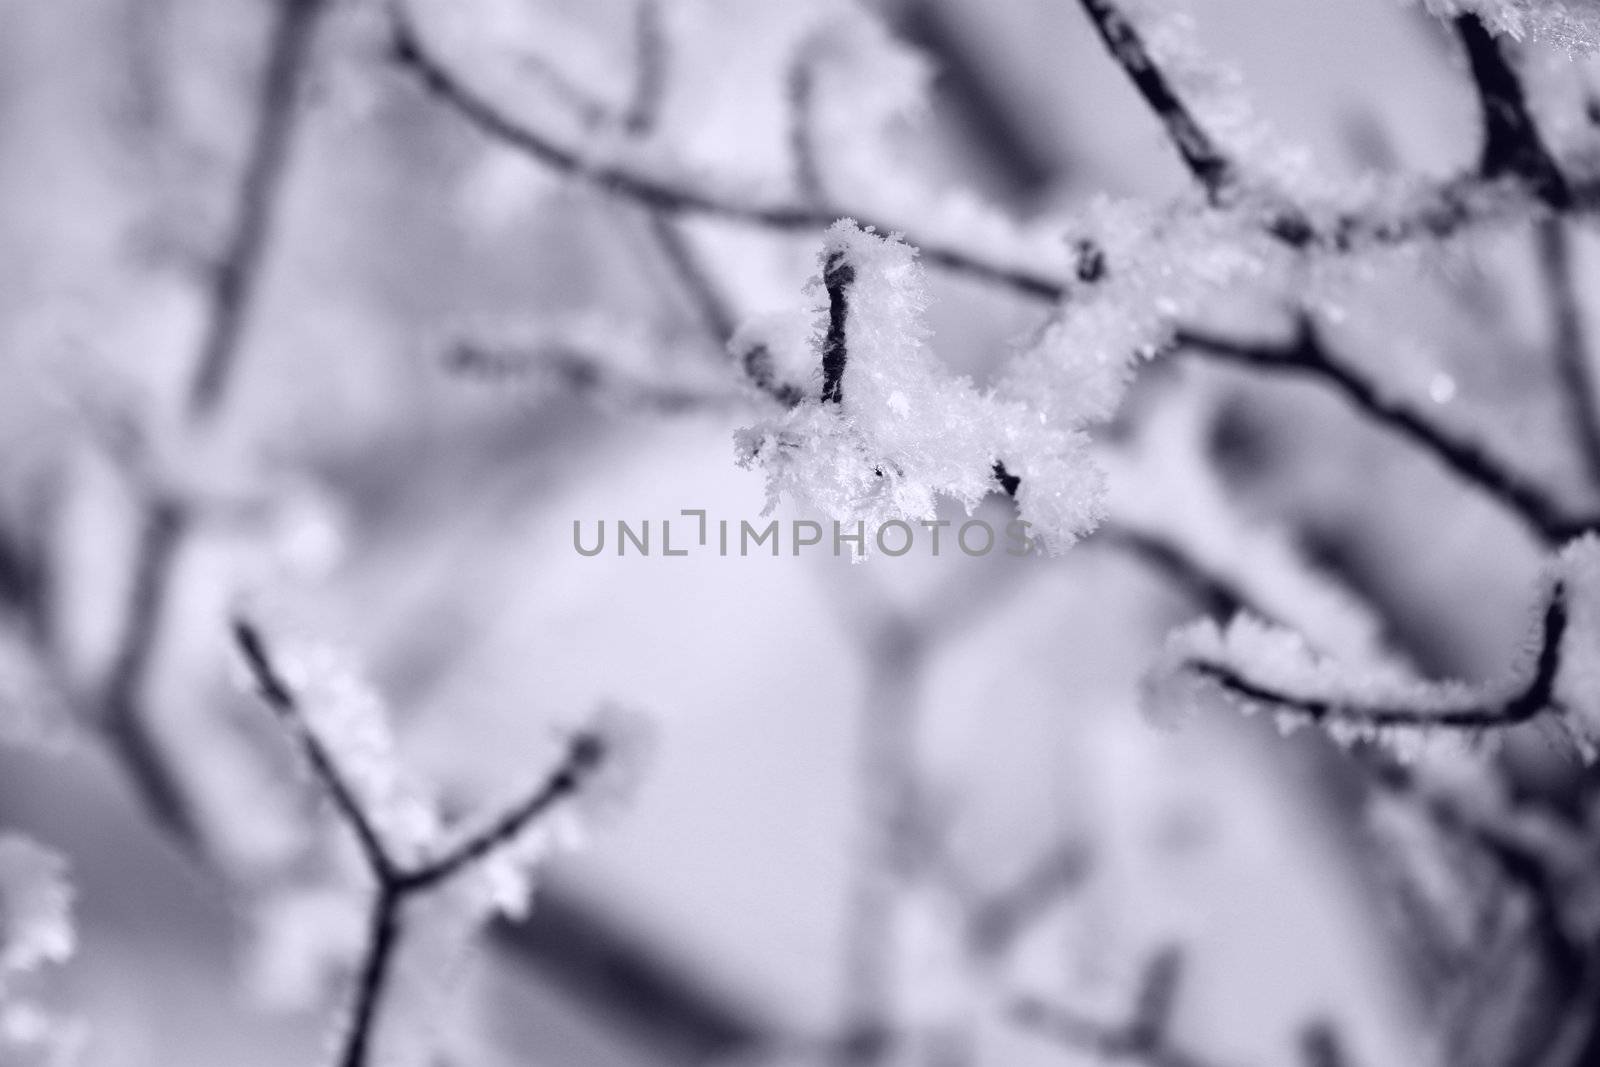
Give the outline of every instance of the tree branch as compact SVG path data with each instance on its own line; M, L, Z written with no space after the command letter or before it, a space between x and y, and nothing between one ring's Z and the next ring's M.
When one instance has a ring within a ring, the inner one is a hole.
M1563 173L1546 147L1528 108L1521 80L1503 51L1500 40L1490 33L1476 14L1466 13L1456 17L1452 23L1464 47L1481 106L1483 133L1479 171L1485 178L1513 177L1521 181L1537 198L1558 211L1569 206L1573 198Z
M821 357L823 375L822 402L842 403L843 393L842 383L848 356L846 332L849 300L849 288L855 281L855 269L842 252L833 252L825 262L823 279L829 301L829 322L823 343Z
M1300 315L1294 336L1285 343L1250 342L1222 337L1191 328L1178 330L1173 345L1210 358L1274 372L1296 373L1316 378L1332 387L1373 420L1404 437L1518 516L1544 544L1555 546L1600 525L1600 516L1572 516L1546 489L1511 468L1503 460L1474 442L1455 436L1405 404L1382 396L1377 385L1328 349L1308 316Z
M281 189L300 112L299 103L317 22L326 0L277 0L277 15L255 112L255 127L237 194L233 232L212 277L212 310L200 356L190 385L189 410L193 418L202 419L213 413L223 396L237 353L281 199Z
M830 207L780 201L765 202L725 197L687 183L642 172L624 163L597 163L520 122L468 86L425 46L402 2L393 3L394 56L401 65L413 71L430 94L457 112L483 133L529 155L549 168L581 179L599 190L666 213L708 215L779 230L824 229L846 213ZM963 249L908 238L931 263L1049 300L1059 299L1065 291L1062 282L1028 269L997 265ZM905 228L856 214L859 222L885 233L903 232Z
M1236 169L1215 144L1178 95L1150 53L1137 29L1111 0L1079 0L1111 55L1122 68L1150 109L1161 122L1185 165L1215 204L1237 177Z
M609 758L608 742L592 729L575 734L564 757L528 798L436 857L406 866L393 859L369 814L300 709L294 693L276 669L257 630L245 620L234 621L233 636L261 696L296 739L322 788L328 793L341 820L353 831L377 888L369 919L369 931L354 993L349 1024L338 1060L340 1067L366 1067L370 1059L379 1013L403 932L399 916L410 897L439 886L504 847L584 785Z
M1404 726L1473 731L1512 726L1529 721L1544 712L1562 713L1553 691L1561 660L1561 644L1568 622L1564 585L1554 584L1542 617L1538 652L1533 671L1525 683L1503 700L1491 702L1465 702L1437 709L1430 709L1361 702L1334 695L1297 694L1253 679L1232 664L1199 659L1188 660L1180 668L1214 683L1235 699L1299 715L1313 722L1343 722L1375 727Z

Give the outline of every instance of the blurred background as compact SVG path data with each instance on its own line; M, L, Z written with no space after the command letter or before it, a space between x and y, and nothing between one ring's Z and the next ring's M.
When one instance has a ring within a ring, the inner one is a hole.
M482 134L396 58L387 8L371 0L330 2L285 46L282 0L0 1L0 600L0 724L0 821L67 857L80 932L72 960L27 977L29 996L84 1030L79 1062L105 1067L322 1063L348 993L350 916L305 889L309 783L265 711L230 679L226 618L244 605L266 628L336 643L386 697L405 763L457 814L500 804L541 772L556 731L608 700L649 711L660 736L636 796L541 870L532 914L488 929L426 1021L441 1064L1082 1063L1514 1063L1531 1020L1563 1019L1516 896L1404 813L1375 820L1359 762L1313 729L1282 737L1271 719L1206 708L1170 729L1141 714L1142 680L1173 626L1254 602L1341 655L1394 654L1430 677L1496 678L1520 650L1543 550L1512 516L1316 384L1172 354L1141 364L1117 418L1094 431L1112 485L1111 525L1057 558L581 557L572 523L671 517L687 507L754 521L767 503L761 474L735 466L732 437L762 401L741 386L678 248L686 242L733 319L795 309L816 267L821 228L780 232L697 216L673 224ZM1058 219L1108 196L1164 203L1184 196L1189 177L1077 5L1059 0L885 0L879 3L585 0L414 0L417 24L490 95L530 123L569 132L633 99L643 33L666 55L646 148L663 172L768 189L789 175L797 48L824 39L804 89L830 199L894 202L896 183L965 190L1017 220L1041 269L1067 268ZM1316 284L1351 361L1399 396L1585 504L1598 489L1569 413L1593 282L1593 237L1576 226L1513 224L1377 258ZM1384 175L1444 176L1474 165L1480 120L1464 57L1445 22L1392 0L1200 0L1190 10L1198 49L1233 68L1263 128L1333 187ZM985 383L1051 309L999 286L934 269L928 319L940 359ZM1429 753L1439 772L1582 819L1590 773L1535 727L1498 747ZM1114 1028L1158 974L1177 975L1163 1059L1055 1036L1006 1006L1033 995ZM1536 43L1517 53L1532 103L1558 153L1586 151L1589 62ZM1222 312L1252 337L1282 337L1287 320L1274 302L1233 293ZM196 502L161 567L149 566L162 489ZM227 388L196 416L191 376L218 345L229 352ZM135 701L146 736L96 730L98 702ZM1230 588L1200 585L1161 545L1174 542ZM163 788L127 763L147 749L169 773ZM624 154L603 121L588 160ZM279 139L262 122L279 63ZM978 513L1001 528L1012 502L996 493ZM257 239L245 276L218 282Z

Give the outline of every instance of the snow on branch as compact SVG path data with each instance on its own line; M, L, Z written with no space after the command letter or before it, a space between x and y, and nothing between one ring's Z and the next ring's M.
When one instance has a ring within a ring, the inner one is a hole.
M934 520L936 497L948 495L970 509L999 484L1015 487L1021 516L1054 551L1062 549L1088 531L1100 516L1103 479L1089 458L1087 436L1077 423L1053 424L1024 400L1007 398L942 370L927 345L925 276L913 248L844 220L828 230L813 285L810 336L773 339L789 348L809 346L814 361L813 391L789 410L738 433L740 463L766 470L770 508L786 493L841 521L883 522ZM807 329L802 320L789 328Z
M430 808L424 811L402 783L385 725L361 696L341 689L330 694L314 670L305 680L310 689L292 686L270 655L257 629L240 619L233 624L233 637L258 693L294 737L321 788L329 795L339 818L357 839L367 870L375 884L348 1023L336 1062L342 1067L358 1067L380 1061L379 1015L389 988L396 980L405 917L416 902L479 871L486 891L470 891L469 917L484 913L482 898L492 897L492 905L515 909L524 905L506 901L504 887L511 881L525 900L525 878L503 867L524 860L525 846L557 811L570 803L626 788L620 780L607 786L602 779L629 774L632 725L617 716L603 716L568 739L564 754L536 787L482 827L457 836L446 833Z
M1479 172L1488 179L1510 176L1524 183L1537 198L1558 211L1571 203L1571 191L1562 172L1548 150L1527 105L1522 82L1500 45L1475 14L1462 14L1454 20L1454 27L1465 49L1482 111L1483 133Z
M1600 538L1590 535L1568 545L1546 569L1537 621L1519 666L1498 682L1479 684L1421 681L1388 664L1354 667L1317 654L1297 634L1241 614L1224 628L1206 619L1173 634L1163 662L1153 674L1148 694L1153 711L1189 706L1196 691L1216 693L1248 714L1262 709L1274 713L1285 731L1313 722L1341 741L1371 740L1416 741L1436 731L1480 735L1545 717L1562 727L1586 758L1594 756L1600 738L1600 592Z
M1574 53L1589 53L1600 47L1600 10L1587 0L1423 0L1424 7L1441 18L1453 18L1465 13L1476 14L1493 32L1519 39L1528 38L1552 42Z

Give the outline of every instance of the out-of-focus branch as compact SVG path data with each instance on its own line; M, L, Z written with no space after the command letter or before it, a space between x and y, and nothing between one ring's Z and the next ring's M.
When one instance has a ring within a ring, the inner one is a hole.
M1594 377L1572 257L1572 242L1565 221L1550 218L1540 223L1537 229L1538 251L1545 292L1549 300L1553 332L1553 350L1558 378L1572 428L1591 483L1600 488L1600 409L1597 405Z
M805 202L824 203L827 199L820 167L819 148L815 134L816 57L811 41L802 43L790 61L785 78L785 96L788 120L788 141L796 190Z
M577 177L600 190L668 213L709 215L780 230L822 229L847 213L834 208L781 201L761 202L718 193L676 178L651 174L622 163L598 163L513 117L469 86L428 49L402 2L391 5L394 16L394 54L399 63L415 72L426 90L492 138L524 152L555 171ZM1064 291L1061 282L1025 268L998 265L968 251L934 242L914 241L929 262L1046 299L1058 299ZM883 233L900 232L906 228L861 215L851 216Z
M1485 178L1513 177L1525 184L1531 193L1554 209L1569 207L1572 195L1563 173L1546 147L1528 107L1522 82L1503 50L1500 40L1490 33L1476 14L1467 13L1457 16L1452 24L1465 49L1481 106L1483 134L1479 171Z
M212 414L221 401L240 346L242 330L249 314L281 200L281 190L301 109L301 95L318 19L326 0L278 0L276 22L254 113L255 124L237 194L232 234L212 276L211 312L200 356L191 381L189 403L191 415L200 420Z
M635 53L633 89L622 119L622 126L631 136L642 136L655 128L660 111L667 81L667 50L659 0L635 0Z
M536 383L535 388L546 387L565 395L593 400L604 405L674 414L723 407L739 403L739 393L730 387L696 386L620 370L603 356L570 343L559 342L516 349L468 339L452 342L441 357L446 370L464 377L499 382L509 380Z
M201 424L216 414L237 358L244 324L252 302L274 221L297 120L299 97L324 0L280 0L254 112L254 128L238 187L233 231L213 273L209 310L201 348L189 388L187 412L191 424ZM165 611L168 587L190 519L183 504L159 496L143 506L128 597L115 651L100 693L100 723L154 817L182 844L194 846L197 830L181 786L153 733L141 700Z
M1055 904L1083 884L1092 868L1090 848L1081 840L1073 837L1055 844L1042 855L1011 885L971 903L968 909L968 936L979 955L994 956L1005 951Z
M396 861L374 822L301 709L294 694L275 667L258 632L248 622L236 621L232 627L235 640L262 698L294 736L322 788L328 793L340 818L354 834L377 888L369 915L368 933L350 1012L350 1021L336 1062L342 1067L364 1067L369 1063L381 1008L403 934L401 915L407 900L459 875L512 842L539 819L579 791L609 757L607 742L595 732L583 731L574 735L562 760L538 787L483 829L466 837L439 855L409 865Z
M1067 1047L1095 1055L1107 1061L1136 1063L1152 1067L1206 1067L1213 1062L1174 1044L1170 1038L1170 1019L1181 971L1182 955L1174 945L1159 950L1146 965L1133 1011L1125 1022L1107 1024L1036 996L1020 995L1011 1000L1006 1011L1013 1022Z
M1262 370L1308 375L1329 385L1376 422L1401 435L1517 515L1543 543L1554 546L1600 526L1600 516L1573 516L1545 489L1475 442L1456 436L1403 403L1383 396L1378 385L1328 349L1309 317L1301 315L1293 336L1284 342L1255 342L1223 337L1193 329L1179 330L1173 345L1205 357Z
M1082 6L1111 55L1122 68L1149 108L1160 121L1187 168L1206 190L1214 203L1238 175L1236 170L1189 110L1151 55L1136 27L1111 0L1080 0Z
M1352 1063L1345 1050L1337 1030L1327 1020L1314 1020L1301 1028L1299 1035L1299 1049L1304 1067L1352 1067Z
M1143 562L1194 598L1209 617L1225 621L1242 609L1266 617L1251 601L1247 593L1226 577L1211 571L1176 542L1152 532L1124 526L1107 525L1092 534L1092 542L1123 551Z
M1563 584L1553 585L1542 618L1536 664L1525 683L1501 700L1466 701L1439 707L1416 707L1368 702L1340 694L1294 693L1252 678L1235 664L1200 658L1189 659L1179 667L1219 686L1228 696L1255 706L1291 713L1316 723L1337 722L1372 727L1406 726L1471 731L1508 727L1527 722L1543 713L1561 714L1561 707L1555 698L1554 687L1561 661L1561 644L1569 621Z

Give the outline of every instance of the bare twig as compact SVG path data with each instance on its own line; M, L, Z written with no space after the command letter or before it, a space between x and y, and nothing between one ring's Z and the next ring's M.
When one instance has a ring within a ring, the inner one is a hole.
M1123 69L1145 102L1161 122L1185 165L1215 202L1237 177L1236 169L1215 144L1174 90L1164 73L1149 52L1138 30L1111 0L1079 0L1112 56Z
M829 321L822 348L823 383L821 397L822 402L843 403L843 378L848 357L848 350L846 330L850 295L849 288L855 281L855 269L842 252L835 252L828 257L823 270L823 280L829 302Z
M1600 525L1600 517L1573 516L1546 490L1476 443L1453 435L1405 404L1382 395L1378 386L1327 348L1308 316L1300 316L1295 334L1285 343L1239 341L1192 329L1179 330L1173 343L1178 347L1216 360L1236 363L1256 369L1308 375L1328 384L1379 424L1403 436L1516 514L1544 544L1556 545Z
M295 738L321 787L328 793L339 816L355 836L376 888L369 916L368 934L353 996L349 1023L337 1061L340 1067L364 1067L370 1060L379 1014L403 934L401 918L407 900L447 882L508 845L543 816L578 792L608 758L607 742L594 731L581 731L572 738L563 759L535 790L488 825L435 856L408 865L396 860L369 814L298 704L295 694L277 670L257 630L240 619L233 624L234 638L261 696Z
M1564 587L1558 583L1552 587L1542 619L1537 657L1532 671L1524 684L1502 700L1463 703L1433 709L1366 703L1336 695L1293 693L1252 679L1234 665L1194 658L1180 668L1217 684L1228 695L1242 701L1296 714L1314 722L1341 722L1373 727L1405 726L1474 731L1512 726L1529 721L1544 712L1562 713L1553 691L1561 660L1561 645L1568 623Z
M251 307L281 198L280 193L300 112L300 98L318 18L326 0L279 0L277 17L255 111L255 125L238 191L231 237L213 275L212 309L200 356L191 381L189 400L191 414L198 419L210 416L221 401L232 366L237 357L242 330Z
M234 230L213 275L208 320L188 394L188 416L192 425L213 417L225 394L273 225L296 122L298 100L323 0L280 0L257 100L254 130L238 188ZM193 847L198 831L175 772L170 768L140 702L165 611L167 589L189 525L189 515L181 504L158 496L144 505L131 583L115 653L101 690L101 725L157 822L169 828L178 842Z
M1484 133L1478 170L1485 178L1513 177L1524 183L1536 197L1557 210L1570 206L1572 195L1564 175L1545 145L1527 105L1521 80L1503 51L1500 40L1490 33L1476 14L1466 13L1456 17L1453 24L1465 49L1481 106Z
M597 163L518 120L466 84L428 48L400 2L391 6L394 13L394 54L398 62L415 72L425 89L487 135L525 153L554 170L580 178L597 189L668 213L710 215L778 230L822 229L845 213L825 206L778 201L764 202L724 196L670 177L655 176L622 163ZM913 240L929 262L1047 299L1058 299L1064 291L1060 281L1029 269L998 265L967 251L933 242ZM884 233L901 232L906 228L858 214L851 217Z

